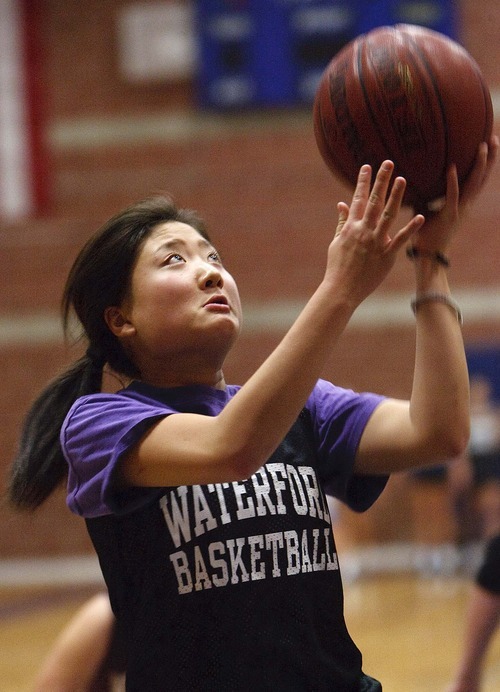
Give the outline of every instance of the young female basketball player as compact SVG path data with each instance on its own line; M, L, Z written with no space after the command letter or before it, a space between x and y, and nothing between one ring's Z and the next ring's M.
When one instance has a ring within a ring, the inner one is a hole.
M167 690L378 690L380 685L362 672L361 655L348 634L343 615L342 585L325 494L329 492L361 512L379 496L390 472L455 456L464 449L468 435L468 380L459 320L460 310L451 297L446 273L447 253L462 213L482 186L499 143L481 145L476 164L460 199L455 168L449 170L447 200L440 213L426 221L416 214L401 230L391 233L406 185L400 177L390 184L394 164L384 161L371 187L371 167L362 166L351 205L338 203L339 223L328 250L325 275L299 317L272 354L242 387L226 384L222 364L240 332L242 316L238 290L198 218L161 198L137 203L109 221L83 249L70 272L64 299L66 321L73 307L90 342L86 355L44 391L29 413L12 476L11 497L18 506L36 507L68 473L68 505L84 518L100 560L114 613L127 635L127 690ZM409 402L343 390L318 378L355 309L387 277L399 250L410 242L416 275L415 313L417 326L414 382ZM99 393L104 363L120 374L127 386L113 394Z

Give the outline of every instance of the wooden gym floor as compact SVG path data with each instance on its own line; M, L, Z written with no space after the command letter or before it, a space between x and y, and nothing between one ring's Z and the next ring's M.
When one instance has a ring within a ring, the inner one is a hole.
M443 692L450 678L459 654L470 581L463 576L401 574L371 575L350 578L346 584L346 617L351 633L364 655L364 670L383 681L384 692ZM0 692L30 692L33 676L59 631L85 599L96 591L96 587L65 586L61 587L0 588ZM484 692L500 691L500 633L497 633L487 659Z

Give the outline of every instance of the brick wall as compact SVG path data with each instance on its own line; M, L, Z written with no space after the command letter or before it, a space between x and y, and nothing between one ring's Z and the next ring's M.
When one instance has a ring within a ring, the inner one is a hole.
M159 190L170 192L181 205L198 209L206 219L213 237L239 283L244 305L255 310L273 301L305 302L322 276L326 250L335 222L335 203L349 193L327 171L316 150L309 111L223 116L196 113L190 84L135 86L125 83L117 68L115 25L117 10L130 0L41 0L39 13L43 63L47 155L49 163L50 211L47 217L0 225L0 354L4 375L0 409L0 467L4 474L13 455L23 414L40 387L74 357L78 349L65 346L54 322L66 273L82 241L105 219L128 202ZM411 383L414 333L411 321L369 328L361 324L350 326L323 374L341 385L406 397ZM499 288L500 169L496 170L470 224L456 241L450 277L457 292ZM90 550L83 524L66 511L62 492L33 516L18 516L4 506L0 508L0 554L5 557L33 554L52 555ZM500 8L496 0L483 0L480 12L473 0L463 0L464 42L481 66L492 89L500 89L500 73L497 62ZM284 329L249 326L227 363L226 379L243 383L278 342ZM389 491L363 521L357 539L378 540L407 536L410 530L402 508L404 494ZM464 335L469 344L500 339L500 316L481 317L480 311L465 324ZM412 295L412 266L402 257L378 293L381 297ZM180 112L183 124L182 137L170 134Z

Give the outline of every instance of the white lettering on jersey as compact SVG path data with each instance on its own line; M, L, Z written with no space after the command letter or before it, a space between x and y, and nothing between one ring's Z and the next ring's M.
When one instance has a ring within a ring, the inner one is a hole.
M177 581L178 593L182 595L196 591L253 581L312 572L338 570L338 560L330 539L330 529L326 528L323 533L323 545L319 546L320 532L316 529L311 530L303 529L301 536L294 530L263 535L255 535L210 543L205 552L196 544L191 551L177 551L170 556Z
M177 583L178 593L183 594L259 580L339 569L331 529L331 521L325 496L318 481L314 468L307 466L296 467L279 463L273 463L263 467L247 481L206 485L180 486L170 490L160 498L160 507L174 546L177 550L169 556ZM291 514L288 526L299 523L292 516L300 517L299 528L246 536L232 537L202 544L195 540L219 527L262 517Z

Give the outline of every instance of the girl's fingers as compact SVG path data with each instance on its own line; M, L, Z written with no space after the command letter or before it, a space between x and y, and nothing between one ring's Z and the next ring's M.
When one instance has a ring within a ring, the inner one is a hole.
M347 220L349 213L349 206L343 202L339 202L337 205L338 216L338 220L337 227L335 233L335 237L340 234Z
M421 214L417 214L400 230L396 233L391 242L391 248L395 251L399 250L404 245L405 245L416 232L421 229L425 221L425 217Z
M361 167L350 207L342 201L337 206L339 217L335 237L341 232L347 220L361 221L367 230L374 231L376 236L386 241L390 227L400 211L406 188L406 181L403 177L397 176L391 186L391 180L394 170L394 163L390 160L386 160L381 164L372 188L371 186L371 168L368 164ZM400 244L422 226L424 219L422 215L416 215L409 224L396 235L398 239L396 245Z
M487 147L487 157L484 175L483 176L482 185L484 185L488 179L495 163L496 163L498 153L500 146L500 141L499 137L495 135L491 139Z
M458 205L460 194L457 171L456 165L451 165L448 170L447 175L446 202L450 209L455 209Z
M496 160L499 148L500 148L500 138L495 134L491 139L488 146L488 162L487 160L488 175Z
M462 187L461 202L465 204L480 190L487 176L487 173L489 169L488 162L488 146L486 143L482 143L479 147L477 156L473 168Z
M371 182L371 168L367 163L360 168L358 175L356 187L353 194L350 214L353 219L359 219L363 218L369 194Z
M386 208L386 201L387 193L394 168L393 162L389 160L385 160L381 165L379 169L372 189L367 202L364 217L365 221L370 228L375 228L378 224L382 210Z
M377 228L379 233L384 236L387 232L389 227L399 213L406 188L406 180L401 177L397 177L394 181L389 197L380 216Z

